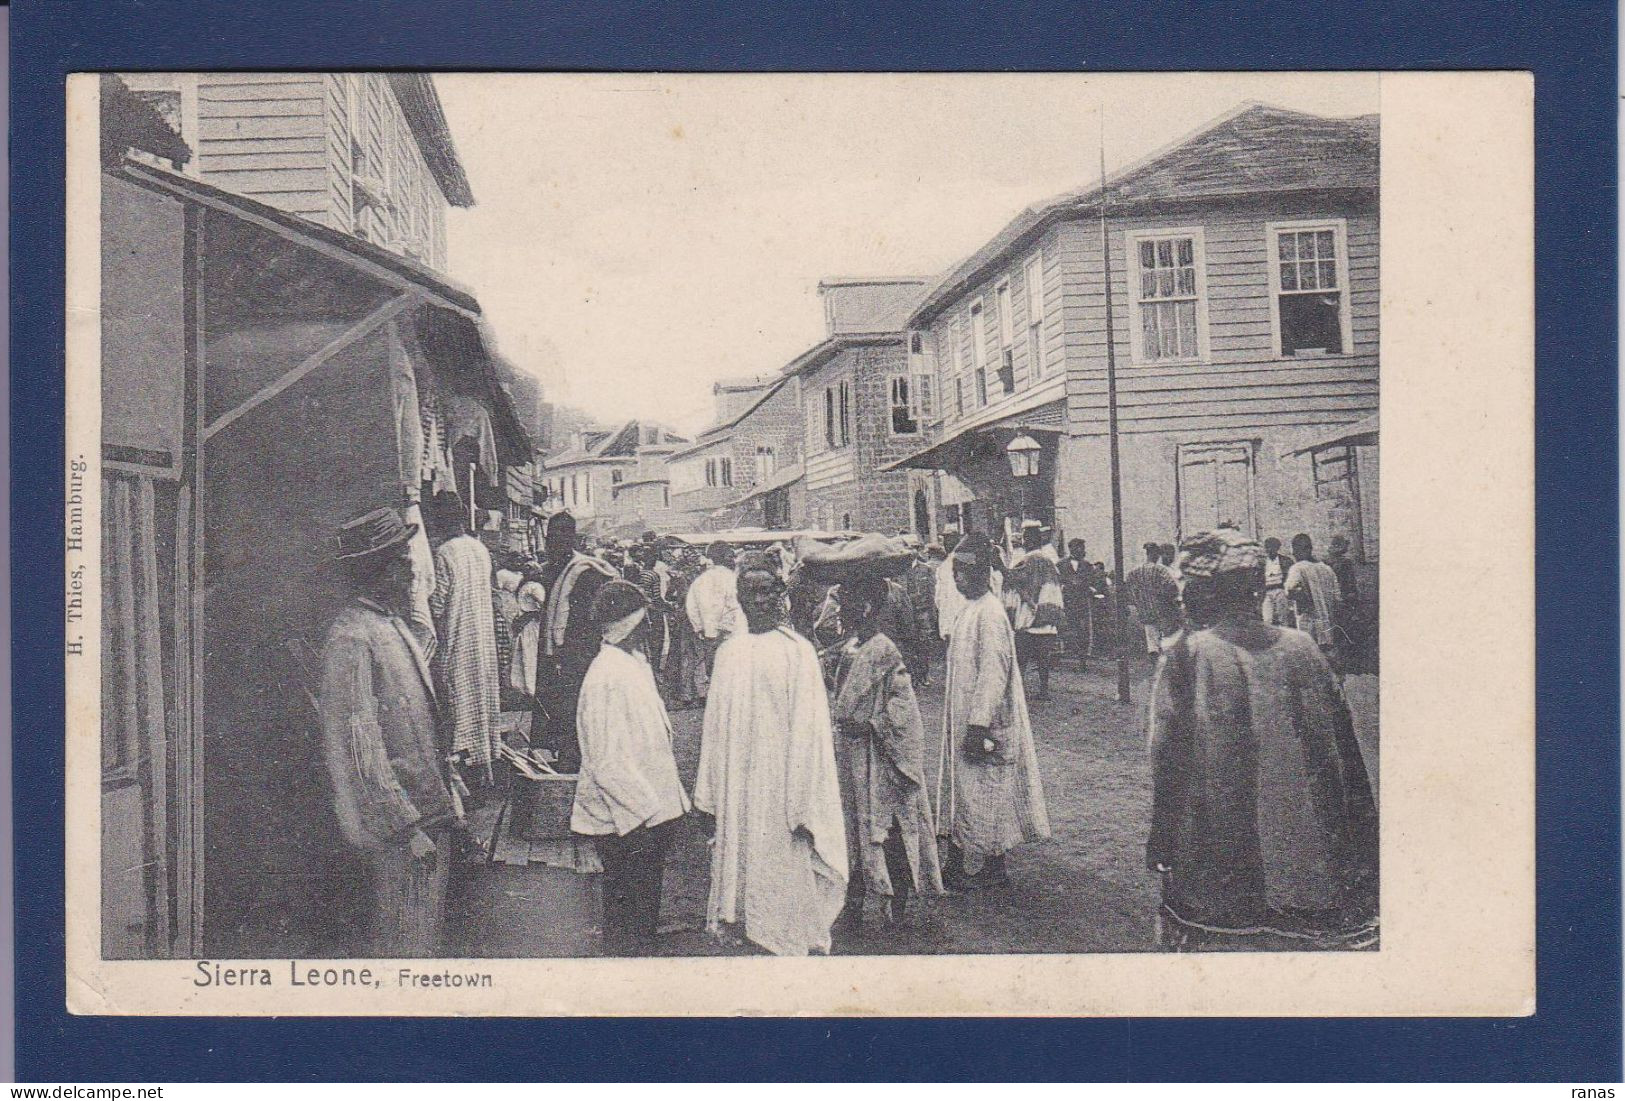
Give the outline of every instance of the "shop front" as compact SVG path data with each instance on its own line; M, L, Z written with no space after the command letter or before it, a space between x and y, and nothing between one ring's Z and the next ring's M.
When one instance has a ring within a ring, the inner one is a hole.
M942 441L889 466L888 470L908 469L941 472L934 480L936 500L933 540L948 532L981 532L1008 547L1018 546L1023 525L1035 522L1051 530L1057 529L1056 474L1061 434L1058 422L1060 402L1054 409L1044 407L981 425L965 428Z
M371 508L392 504L417 522L421 497L437 488L461 489L476 507L500 507L506 466L526 460L529 446L498 383L477 324L478 302L433 273L387 251L179 175L136 163L118 163L103 172L103 578L111 613L104 626L103 805L114 828L104 830L103 951L109 957L320 955L352 951L363 875L343 851L322 772L317 701L321 639L348 595L332 561L338 524Z

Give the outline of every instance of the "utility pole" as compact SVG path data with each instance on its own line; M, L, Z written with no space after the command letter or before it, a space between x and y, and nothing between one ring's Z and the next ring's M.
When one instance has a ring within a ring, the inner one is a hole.
M1099 220L1104 274L1109 458L1114 565L1114 636L1118 651L1117 670L1117 689L1119 702L1131 702L1129 660L1124 648L1124 550L1113 300L1113 283L1107 213L1108 199L1104 144L1104 112L1102 106L1100 113L1099 165L1100 169Z

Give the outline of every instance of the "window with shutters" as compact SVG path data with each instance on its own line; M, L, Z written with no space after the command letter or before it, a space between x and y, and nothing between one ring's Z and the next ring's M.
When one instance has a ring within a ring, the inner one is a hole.
M953 381L956 398L956 415L963 418L966 412L966 383L964 375L965 368L962 332L960 318L957 314L950 320L947 330L946 337L949 348L949 376Z
M824 437L824 412L822 394L815 392L809 392L804 395L803 403L805 416L804 443L808 458L821 453L827 446Z
M1024 270L1024 285L1027 307L1026 339L1029 375L1035 379L1042 377L1044 370L1043 340L1044 304L1043 269L1041 255L1035 255L1027 260Z
M1343 354L1351 349L1345 222L1339 220L1273 223L1265 227L1271 246L1271 309L1276 351L1283 357L1308 357Z
M731 457L713 457L705 461L706 483L707 487L732 487L732 480Z
M978 407L988 404L987 365L987 336L984 303L979 297L970 306L971 358L974 381L974 395Z
M1178 539L1197 532L1227 527L1255 536L1253 447L1248 441L1179 445L1177 457Z
M896 436L912 436L918 434L920 427L918 412L912 397L913 391L910 375L893 375L889 380L889 420L891 435Z
M935 341L927 334L918 331L910 333L909 354L909 373L912 403L915 417L922 426L934 423L939 413L934 398L937 389L938 371L938 358L934 349Z
M998 311L999 359L996 369L998 381L1004 394L1014 393L1014 325L1012 292L1010 283L1008 279L999 284L996 290L996 307Z
M1199 363L1208 357L1203 234L1200 228L1128 232L1126 236L1129 265L1132 353L1135 364Z

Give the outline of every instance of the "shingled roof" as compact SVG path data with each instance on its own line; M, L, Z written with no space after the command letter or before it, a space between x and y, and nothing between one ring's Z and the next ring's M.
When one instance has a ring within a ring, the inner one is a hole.
M1332 118L1247 102L1173 145L1118 171L1106 181L1109 208L1179 203L1257 194L1346 189L1376 189L1378 182L1378 115ZM1097 182L1026 209L993 238L934 285L908 319L910 327L921 327L1002 259L1060 218L1096 215L1102 190Z

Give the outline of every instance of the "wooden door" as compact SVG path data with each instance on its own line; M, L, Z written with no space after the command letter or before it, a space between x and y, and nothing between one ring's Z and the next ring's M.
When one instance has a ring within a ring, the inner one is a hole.
M1177 536L1182 539L1192 533L1226 526L1256 536L1255 521L1252 451L1250 445L1243 443L1181 445L1179 449L1177 494L1178 508Z

